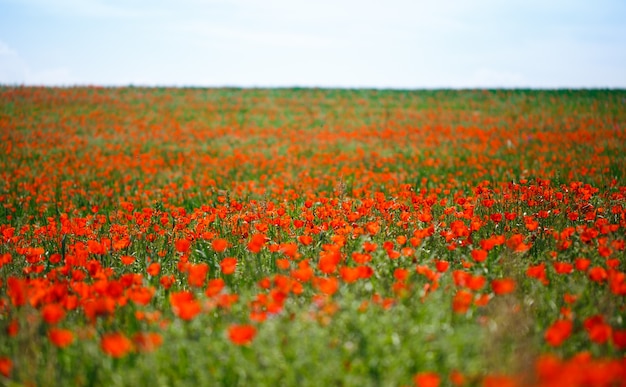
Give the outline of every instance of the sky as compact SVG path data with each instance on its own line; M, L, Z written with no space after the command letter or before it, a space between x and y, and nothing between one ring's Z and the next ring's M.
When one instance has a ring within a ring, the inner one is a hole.
M626 1L618 0L309 0L0 0L0 84L61 86L94 85L106 86L313 87L421 89L426 88L626 88Z

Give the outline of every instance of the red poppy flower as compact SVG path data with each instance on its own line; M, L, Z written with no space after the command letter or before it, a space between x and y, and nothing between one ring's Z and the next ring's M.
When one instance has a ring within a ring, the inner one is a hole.
M257 332L255 327L251 325L231 325L228 329L228 334L229 340L233 343L237 345L246 345L252 342Z
M449 267L450 263L447 261L438 260L435 262L435 266L437 271L442 273L447 271Z
M586 271L590 265L591 261L589 259L581 258L577 258L575 261L575 266L577 270L582 271Z
M584 323L584 327L588 334L591 341L600 344L604 344L612 335L612 329L610 325L606 324L603 315L595 315L585 319Z
M70 345L74 340L74 336L72 332L68 330L64 329L51 328L48 334L49 340L56 346L60 348L64 348Z
M228 257L221 260L220 265L222 271L225 275L229 275L234 273L236 270L237 263L237 259L232 257Z
M214 251L220 253L224 251L228 248L229 244L227 240L223 239L214 239L211 244Z
M65 311L63 307L57 304L47 304L42 310L42 316L46 323L51 324L51 325L56 324L62 320L65 316Z
M159 274L160 272L161 267L159 263L154 262L149 265L147 269L147 273L152 276L155 276Z
M188 282L190 286L203 287L205 282L208 271L209 271L209 267L207 263L202 262L197 264L189 264L187 268L188 274Z
M205 294L209 297L215 296L215 295L219 294L224 287L225 287L225 283L223 279L219 278L215 279L209 280L207 288L205 292Z
M360 273L358 268L348 267L341 267L340 272L340 274L344 282L349 283L351 283L357 281L360 277Z
M134 263L135 261L135 257L126 255L122 255L120 258L121 261L123 265L130 265Z
M265 244L266 243L266 239L265 235L261 234L254 234L251 239L247 246L248 250L254 253L259 253Z
M481 275L471 275L467 278L466 285L467 287L472 290L477 291L481 289L485 286L486 282L487 281L485 277Z
M544 335L544 339L552 346L556 347L561 345L571 334L573 326L572 321L568 320L557 320L547 329Z
M476 249L471 251L472 258L477 262L481 262L485 261L488 255L488 252L484 250L480 249Z
M612 339L614 346L620 349L626 349L626 330L613 330L612 337Z
M516 282L512 279L508 278L501 279L496 279L491 282L492 289L496 295L502 295L510 293L514 291L516 286Z
M569 263L563 262L553 262L553 266L555 270L558 274L568 274L572 272L573 270L573 265Z
M421 372L416 374L413 378L414 382L417 387L437 387L440 385L441 379L437 373L433 372Z
M199 302L194 298L193 294L187 291L179 291L181 292L172 293L170 296L170 302L172 306L173 312L180 318L184 320L192 320L195 316L201 312L201 306Z
M133 349L133 345L131 341L126 336L121 333L116 332L103 335L101 339L101 348L104 353L110 356L115 358L119 358L123 357L129 353Z
M607 272L603 267L596 266L592 268L591 268L588 273L589 277L592 281L600 283L605 281L608 277L608 273Z
M155 332L151 332L147 333L137 332L133 337L133 342L138 351L145 353L153 351L162 345L163 340L161 335Z
M5 377L9 378L13 367L13 363L11 359L5 356L1 356L3 357L0 357L0 374L1 374Z
M302 235L298 237L298 241L302 244L306 246L310 245L312 243L313 239L311 236L307 235Z
M458 290L453 299L452 307L454 312L461 314L466 313L473 300L473 295L471 292L464 290Z
M191 243L188 239L184 238L175 241L175 248L177 252L185 254L189 251L191 244Z
M324 277L315 277L314 280L314 286L321 292L328 295L333 295L339 289L339 284L337 278L333 277L326 278Z

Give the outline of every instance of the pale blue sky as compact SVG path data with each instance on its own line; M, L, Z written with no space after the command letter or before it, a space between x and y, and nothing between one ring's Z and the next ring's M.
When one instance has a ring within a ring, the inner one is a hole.
M626 88L626 0L431 0L392 0L378 1L356 0L206 0L0 0L0 84L57 85L237 86L254 87L287 86L405 88L527 87L544 88L568 88L595 87Z

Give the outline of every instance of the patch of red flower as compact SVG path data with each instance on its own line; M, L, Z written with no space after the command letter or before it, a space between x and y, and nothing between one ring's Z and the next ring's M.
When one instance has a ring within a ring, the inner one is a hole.
M118 332L115 332L102 335L100 346L102 351L106 354L114 358L120 358L125 356L133 350L133 345L130 339L123 334Z
M236 325L231 325L228 329L228 337L231 342L237 345L246 345L251 343L255 337L257 332L256 328L251 325L245 325L247 324L240 325L234 324Z
M502 295L506 294L511 293L515 290L516 286L515 280L508 278L501 279L496 279L491 282L492 289L496 295Z
M60 348L64 348L70 345L74 340L74 336L72 332L66 329L51 328L48 333L48 337L51 342L56 346Z
M570 337L573 327L572 321L568 320L557 320L547 329L544 335L545 340L552 346L556 347L561 345L566 339Z

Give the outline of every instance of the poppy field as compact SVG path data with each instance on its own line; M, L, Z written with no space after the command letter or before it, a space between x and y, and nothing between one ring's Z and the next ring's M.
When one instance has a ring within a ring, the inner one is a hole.
M626 386L626 91L447 90L415 91L296 89L40 88L3 86L0 95L0 384L35 386L213 386Z

